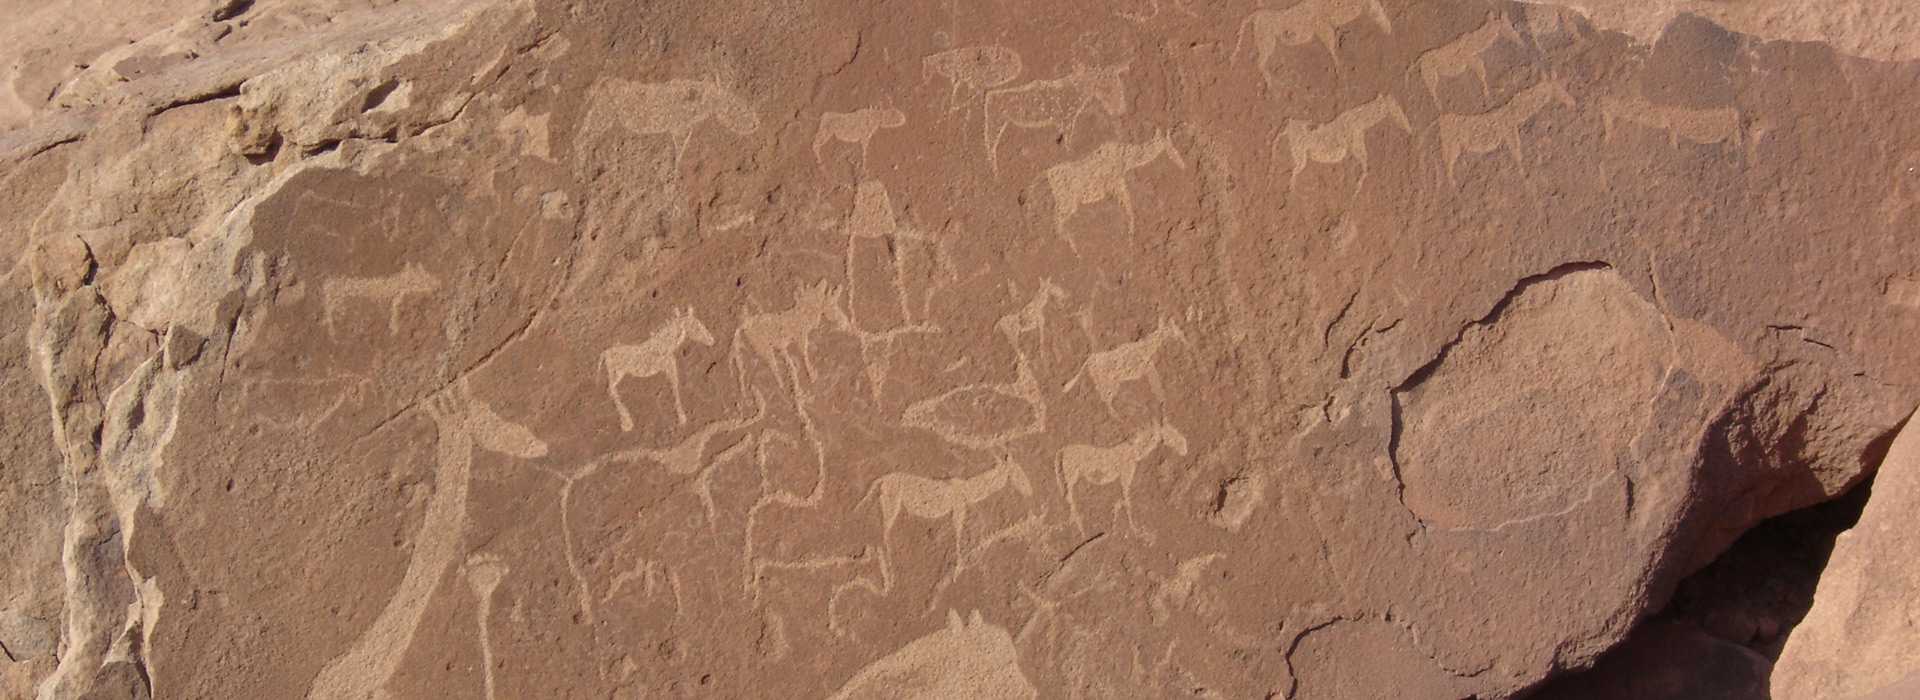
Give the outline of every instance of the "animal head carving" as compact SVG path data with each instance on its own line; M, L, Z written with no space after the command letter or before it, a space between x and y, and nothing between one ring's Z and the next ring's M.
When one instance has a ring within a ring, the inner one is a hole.
M1015 491L1028 498L1033 495L1033 485L1024 468L1018 463L1009 458L1003 458L1000 467L1007 476L1007 481Z
M697 317L691 307L683 307L676 312L674 321L682 330L688 339L709 346L713 345L715 341L708 328Z
M1162 423L1158 431L1161 442L1172 450L1178 455L1185 456L1190 452L1187 440L1183 433L1168 423Z

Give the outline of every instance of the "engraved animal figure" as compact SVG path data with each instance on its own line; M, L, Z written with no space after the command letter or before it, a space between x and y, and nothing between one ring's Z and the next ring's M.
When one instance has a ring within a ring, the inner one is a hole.
M1010 486L1022 496L1031 497L1033 489L1024 469L1010 459L1002 458L995 466L969 477L936 479L904 472L889 473L876 479L856 506L856 510L877 495L883 529L881 544L889 563L882 571L890 572L893 551L890 542L891 531L902 513L926 520L948 519L953 526L955 545L955 569L965 567L963 535L967 510Z
M384 300L389 304L389 331L395 334L399 333L401 305L409 295L427 294L439 288L439 281L416 263L408 263L398 273L375 277L326 279L322 285L323 309L323 322L330 337L335 331L335 317L342 304L351 299Z
M1146 0L1149 8L1147 12L1141 13L1122 11L1116 11L1116 15L1138 24L1143 24L1156 18L1163 9L1159 0ZM1190 0L1168 0L1175 11L1189 17L1195 17L1199 16L1190 8Z
M1383 94L1368 102L1348 110L1327 123L1318 125L1298 119L1289 119L1282 134L1288 143L1292 163L1291 184L1297 183L1297 178L1310 161L1326 164L1340 163L1351 157L1358 161L1361 168L1360 182L1368 175L1369 162L1366 146L1366 133L1374 126L1390 120L1411 135L1412 129L1410 121L1398 101L1390 95Z
M549 447L523 426L505 420L473 396L463 380L426 399L426 412L437 428L435 486L426 508L404 577L381 613L348 651L330 660L317 676L307 696L365 700L383 695L382 688L395 672L423 618L433 594L457 556L467 519L466 506L474 451L481 449L525 460L545 456Z
M714 80L676 79L648 84L610 77L594 85L590 97L590 113L599 112L597 119L590 114L589 123L616 123L637 135L667 135L673 140L675 152L674 165L680 163L697 128L710 119L735 134L743 136L757 131L760 124L759 112L748 100Z
M1523 39L1504 15L1495 14L1479 27L1442 46L1423 52L1414 64L1433 99L1438 100L1438 88L1441 81L1471 70L1479 80L1483 94L1490 90L1486 67L1479 55L1504 39L1523 45Z
M1077 123L1088 108L1096 105L1109 116L1120 116L1128 110L1123 76L1130 68L1125 64L1090 68L1082 64L1076 64L1068 74L1057 78L1031 81L1018 87L994 89L988 92L985 100L984 137L991 167L997 174L997 145L1009 125L1032 129L1051 129L1059 132L1063 143L1070 143Z
M742 393L748 392L748 376L745 370L743 352L749 350L771 369L784 390L787 379L781 376L781 367L787 368L786 377L791 379L793 394L797 404L801 398L800 369L803 365L809 378L815 374L811 355L811 334L833 320L841 329L851 326L848 318L839 305L840 290L823 281L813 286L796 288L793 306L786 310L748 315L742 319L732 341L732 359ZM796 348L801 358L798 364L793 357Z
M1182 457L1188 453L1188 446L1184 435L1169 424L1163 423L1139 431L1129 440L1113 446L1070 445L1062 449L1059 455L1058 469L1072 522L1084 532L1084 524L1078 510L1075 488L1082 482L1098 485L1118 484L1121 490L1121 500L1117 507L1126 509L1130 528L1139 531L1132 503L1132 490L1136 479L1138 464L1163 444Z
M1286 9L1259 9L1252 12L1242 21L1230 60L1237 60L1249 34L1253 37L1258 65L1267 84L1271 85L1275 76L1271 69L1272 60L1280 45L1300 46L1318 39L1326 48L1336 65L1340 63L1337 48L1339 29L1370 13L1385 34L1393 31L1390 19L1378 0L1304 0Z
M930 55L923 59L923 83L938 75L944 77L950 84L948 113L955 112L966 103L962 98L963 89L970 95L1001 86L1016 79L1023 70L1022 58L1014 50L1000 46L984 45L957 48Z
M679 422L683 425L689 420L684 407L678 363L678 355L682 347L692 341L711 347L716 341L707 328L694 314L691 308L681 308L647 340L637 345L619 345L611 347L602 353L600 362L607 378L608 392L618 411L623 431L630 431L634 426L633 417L618 392L618 382L629 377L647 378L662 375L668 378L674 398Z
M1164 344L1171 339L1187 340L1182 330L1176 322L1162 318L1155 330L1140 339L1128 342L1107 350L1093 353L1084 361L1074 376L1063 387L1063 391L1070 391L1083 376L1087 378L1111 415L1115 415L1114 402L1121 387L1128 382L1145 379L1158 400L1164 402L1163 384L1155 364L1155 358Z
M727 461L740 450L751 446L751 440L744 440L708 461L707 456L709 444L719 434L744 430L757 424L765 418L768 406L763 392L755 388L756 412L750 416L718 420L710 423L672 445L659 448L636 447L624 449L604 456L583 473L590 474L604 464L640 460L653 461L670 474L678 476L699 473L690 488L702 502L710 529L714 527L717 508L711 492L711 477L716 466Z
M818 165L822 163L822 148L834 141L859 145L861 153L861 171L866 171L870 141L879 129L896 128L906 125L906 115L894 107L879 108L865 108L850 112L826 112L821 116L819 128L813 142L813 151Z
M490 638L490 621L493 594L509 571L509 567L495 555L482 554L470 557L465 567L467 581L476 599L476 616L482 655L482 665L484 676L485 697L490 700L496 697L493 656Z
M1667 133L1670 147L1677 147L1680 138L1702 145L1726 143L1739 147L1742 141L1742 127L1741 116L1736 108L1730 107L1699 109L1653 103L1640 96L1628 97L1605 96L1601 98L1604 137L1610 142L1617 122L1624 121Z
M1186 166L1185 161L1171 143L1167 134L1163 132L1156 138L1144 143L1108 142L1083 158L1049 167L1044 174L1054 199L1054 215L1057 233L1073 247L1073 240L1067 231L1066 224L1080 208L1112 198L1121 206L1127 221L1129 236L1134 233L1136 225L1135 212L1126 177L1129 171L1146 166L1163 156L1183 170Z
M1068 294L1049 278L1041 280L1032 299L1019 310L1003 316L996 321L995 328L1017 348L1018 337L1026 333L1039 332L1044 336L1046 321L1045 310L1051 300L1065 301Z
M1024 675L1012 637L1006 628L985 622L976 610L964 622L958 612L950 609L946 626L911 642L892 653L865 666L832 695L829 700L943 700L955 698L1031 699L1038 697L1038 691Z
M1524 165L1519 129L1548 106L1556 102L1568 107L1576 106L1575 98L1557 81L1549 79L1520 91L1505 104L1486 113L1477 115L1440 115L1437 120L1437 129L1450 182L1454 179L1457 160L1463 153L1480 154L1490 153L1504 145L1508 148L1517 165Z

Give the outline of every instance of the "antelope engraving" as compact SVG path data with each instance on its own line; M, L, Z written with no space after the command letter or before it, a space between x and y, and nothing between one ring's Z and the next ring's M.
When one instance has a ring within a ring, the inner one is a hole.
M764 393L755 388L754 393L757 409L753 415L719 420L710 423L672 445L659 448L638 447L624 449L604 456L588 467L584 474L590 474L604 464L642 460L654 462L670 474L678 476L699 473L690 488L702 502L709 527L714 527L717 507L711 492L711 475L718 465L740 455L752 442L744 440L725 450L709 461L707 457L709 444L718 434L745 430L765 419L768 406Z
M958 111L966 102L961 93L984 95L985 91L1004 85L1016 79L1023 70L1022 58L1014 50L1000 46L984 45L957 48L923 57L923 84L938 75L946 79L950 85L948 113Z
M1089 108L1096 106L1109 116L1120 116L1128 110L1123 76L1130 68L1124 64L1096 68L1076 63L1069 74L1057 78L1031 81L1018 87L993 89L985 97L984 139L993 171L997 174L997 145L1009 125L1029 129L1049 129L1059 132L1063 143L1071 142L1076 123Z
M1439 115L1437 129L1450 182L1454 181L1456 162L1462 154L1488 154L1506 145L1517 165L1524 166L1519 129L1555 101L1567 107L1575 106L1576 100L1557 80L1548 79L1521 91L1500 107L1480 115Z
M435 485L419 528L406 573L379 617L359 636L353 648L329 661L315 679L307 696L360 699L379 696L384 685L394 675L448 567L455 561L467 521L466 509L473 455L478 448L522 459L535 459L545 455L549 447L523 426L505 420L472 395L464 379L426 399L426 411L437 429Z
M375 301L385 300L388 304L389 330L393 335L399 333L401 306L408 296L428 294L439 288L439 281L418 264L409 262L397 273L375 277L326 279L322 284L323 323L330 337L335 333L335 317L343 303L356 299Z
M1038 691L1024 675L1011 635L1005 628L984 622L977 610L964 623L957 611L949 611L947 626L911 642L892 653L865 666L828 700L862 700L886 698L990 698L1010 700L1029 700L1038 697Z
M1049 167L1043 174L1054 199L1054 215L1057 233L1073 247L1073 240L1067 230L1067 223L1081 207L1112 199L1120 205L1126 218L1128 234L1133 235L1136 227L1136 215L1127 180L1129 171L1146 166L1163 156L1183 170L1186 166L1185 161L1171 143L1167 134L1163 131L1156 139L1143 143L1108 142L1083 158Z
M819 127L813 142L813 150L817 163L824 167L822 149L835 141L860 146L862 173L867 169L870 141L879 129L900 127L906 124L905 114L899 110L891 107L874 108L870 107L850 112L826 112L821 117Z
M1259 9L1252 12L1242 21L1230 60L1237 60L1249 34L1253 37L1258 66L1267 85L1271 86L1275 76L1270 67L1273 57L1281 45L1298 46L1318 40L1326 49L1337 67L1340 63L1337 47L1339 29L1370 14L1384 33L1391 34L1393 30L1390 19L1378 0L1304 0L1286 9Z
M833 320L842 328L851 326L848 318L839 305L840 290L823 281L813 286L796 288L793 306L783 311L758 313L744 317L736 331L732 343L732 359L742 393L748 392L748 378L743 361L743 350L749 350L773 371L781 387L786 388L787 380L780 375L782 366L787 370L786 377L791 378L793 395L798 403L801 394L800 369L804 367L809 378L815 374L811 355L811 334ZM793 352L797 347L801 362L796 363Z
M1364 182L1370 168L1365 138L1368 130L1381 123L1390 121L1411 135L1412 129L1409 119L1396 99L1390 95L1383 94L1362 105L1352 108L1324 124L1314 124L1300 119L1289 119L1282 134L1288 144L1292 165L1290 185L1297 184L1297 178L1310 162L1333 164L1343 162L1350 157L1358 161L1361 169L1360 182Z
M1164 445L1180 456L1188 454L1188 446L1184 435L1169 424L1163 423L1141 430L1125 442L1113 446L1069 445L1059 452L1058 470L1069 507L1070 520L1084 533L1085 527L1078 510L1075 489L1081 482L1102 486L1118 484L1121 490L1121 499L1118 507L1126 510L1130 528L1138 532L1131 495L1139 464L1155 450Z
M1734 107L1699 109L1653 103L1640 96L1626 97L1606 96L1601 98L1604 137L1611 142L1617 122L1623 121L1666 133L1670 147L1677 147L1681 138L1702 145L1725 143L1738 147L1742 141L1742 124L1740 112Z
M684 424L689 420L684 407L678 363L678 355L682 347L691 342L712 346L716 340L689 307L680 309L645 341L637 345L619 345L611 347L601 354L600 363L607 377L608 392L618 411L623 431L631 431L635 424L631 413L618 392L618 382L629 377L646 378L663 375L668 379L674 399L679 423Z
M893 553L890 541L891 531L902 513L924 520L949 519L954 529L956 569L964 566L964 529L967 510L1009 487L1024 497L1031 497L1034 489L1024 469L1009 458L1001 458L993 467L969 477L936 479L905 472L893 472L877 478L853 508L857 509L877 496L883 529L881 545L889 563L883 571L889 571Z
M1032 299L1019 310L1003 316L996 321L995 329L1017 347L1019 336L1028 333L1039 332L1044 336L1046 321L1045 311L1050 301L1057 300L1065 301L1068 294L1049 278L1041 279Z
M1063 387L1063 391L1071 391L1082 377L1087 378L1111 415L1117 415L1113 404L1123 384L1145 378L1157 400L1164 402L1163 384L1154 361L1167 340L1175 339L1188 342L1178 323L1162 317L1156 328L1141 339L1124 343L1108 350L1092 353Z
M701 124L711 120L736 135L744 136L758 130L761 121L758 111L749 101L715 80L676 79L653 83L642 83L611 77L596 83L590 93L589 123L614 123L637 135L665 135L672 139L675 153L673 163L677 167L689 146L693 134Z
M1479 55L1504 39L1519 45L1525 42L1504 15L1496 13L1488 18L1485 23L1445 45L1426 51L1413 64L1433 98L1437 103L1439 85L1444 80L1471 70L1479 81L1483 95L1490 90L1485 65Z

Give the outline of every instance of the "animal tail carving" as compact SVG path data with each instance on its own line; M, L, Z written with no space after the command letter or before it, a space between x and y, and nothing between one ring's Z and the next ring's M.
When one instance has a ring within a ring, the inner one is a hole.
M1236 40L1235 47L1229 58L1230 63L1237 61L1244 44L1247 35L1251 26L1259 15L1259 11L1255 11L1242 21L1236 35Z

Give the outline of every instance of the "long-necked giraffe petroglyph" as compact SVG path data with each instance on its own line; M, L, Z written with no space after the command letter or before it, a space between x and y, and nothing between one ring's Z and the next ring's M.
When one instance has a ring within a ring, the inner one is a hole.
M1288 119L1281 136L1288 142L1292 166L1290 186L1297 183L1298 177L1310 161L1326 164L1340 163L1351 157L1358 161L1361 169L1360 181L1364 182L1370 168L1365 136L1372 127L1384 122L1398 124L1406 133L1412 134L1412 125L1397 99L1386 93L1368 102L1350 109L1324 124L1317 124L1297 119Z
M1557 79L1548 78L1517 93L1507 103L1484 114L1472 115L1441 114L1437 119L1437 129L1449 182L1454 181L1457 161L1462 154L1489 154L1505 144L1518 166L1525 166L1519 129L1555 102L1570 108L1576 105L1576 100Z
M811 335L831 322L842 329L852 325L839 304L840 290L823 281L809 287L796 287L793 306L785 310L747 315L740 322L732 340L731 357L742 393L749 391L749 380L743 356L745 351L750 351L773 372L784 391L790 378L792 394L798 406L802 393L800 371L803 366L809 378L814 375L814 367L811 352ZM793 357L796 347L800 358L797 363ZM783 366L787 372L786 378L780 374Z
M395 673L446 570L454 563L467 520L466 506L474 451L481 449L523 459L535 459L546 455L548 447L525 427L502 418L473 396L463 379L427 399L425 411L437 428L435 487L426 508L404 577L376 621L360 634L352 648L329 661L315 679L307 696L359 700L380 697L382 688Z
M623 432L633 430L634 421L629 409L617 390L619 382L629 377L646 378L663 375L667 378L673 395L679 423L684 424L688 419L683 400L678 362L679 350L690 341L711 347L716 340L690 308L681 308L645 341L637 345L615 345L601 353L600 364L606 375L608 392L618 411Z
M997 174L997 146L1006 129L1011 126L1033 129L1051 129L1060 133L1062 143L1070 143L1077 123L1088 108L1096 105L1109 116L1120 116L1128 111L1125 86L1122 77L1130 68L1125 64L1095 67L1076 63L1070 72L1058 78L1035 80L1017 87L991 90L985 95L984 138L991 168Z
M1118 484L1121 490L1121 499L1117 507L1126 509L1129 526L1136 532L1141 532L1135 519L1132 493L1139 463L1163 444L1182 457L1189 452L1185 436L1170 424L1161 423L1141 430L1125 442L1110 446L1079 444L1066 446L1059 452L1058 469L1064 495L1068 501L1070 520L1084 532L1084 523L1078 511L1075 489L1082 481L1095 485Z
M1023 69L1022 58L1012 48L990 45L955 48L923 57L923 83L938 75L944 77L950 84L948 113L956 111L967 102L962 99L962 92L983 94L988 90L1002 86L1018 78Z
M1081 207L1112 199L1120 205L1126 219L1129 237L1136 232L1136 214L1127 180L1128 172L1148 165L1163 156L1183 170L1187 164L1163 131L1155 139L1142 143L1110 142L1102 145L1085 157L1049 167L1043 174L1054 199L1054 218L1057 234L1066 240L1072 249L1074 241L1067 231L1067 224Z
M1274 79L1270 64L1280 45L1300 46L1316 40L1323 44L1337 66L1340 62L1337 49L1339 29L1370 14L1385 34L1393 33L1391 20L1378 0L1304 0L1294 6L1284 9L1265 8L1252 11L1241 23L1230 60L1237 60L1249 34L1254 38L1257 64L1267 85L1271 85Z
M1113 405L1120 388L1128 382L1145 379L1158 401L1165 402L1165 396L1162 381L1156 367L1156 358L1162 346L1169 340L1178 339L1186 343L1187 339L1178 323L1163 317L1155 329L1142 338L1124 343L1110 349L1093 353L1083 362L1074 376L1061 389L1070 392L1082 377L1087 378L1111 415L1118 415Z
M1418 72L1431 97L1437 102L1440 83L1445 79L1460 75L1470 70L1478 78L1483 95L1490 90L1486 67L1480 55L1504 39L1518 45L1524 45L1524 40L1505 15L1495 12L1482 25L1449 43L1422 53L1414 62L1413 69Z
M850 112L823 112L812 146L817 166L824 168L822 148L832 143L837 142L859 145L860 151L860 172L867 172L868 154L872 139L879 130L887 128L897 128L906 125L906 115L898 109L891 107L869 107Z
M408 296L428 294L439 288L439 281L417 263L408 263L398 272L386 276L326 279L322 284L323 322L329 336L335 334L335 318L344 302L357 299L388 302L388 325L390 333L398 334L400 327L401 305Z
M702 123L711 119L736 135L744 136L757 131L760 125L758 110L746 99L713 79L677 79L653 83L642 83L609 77L598 82L590 89L588 124L616 124L638 135L666 135L672 139L674 150L674 166L678 166L689 145L693 134Z

